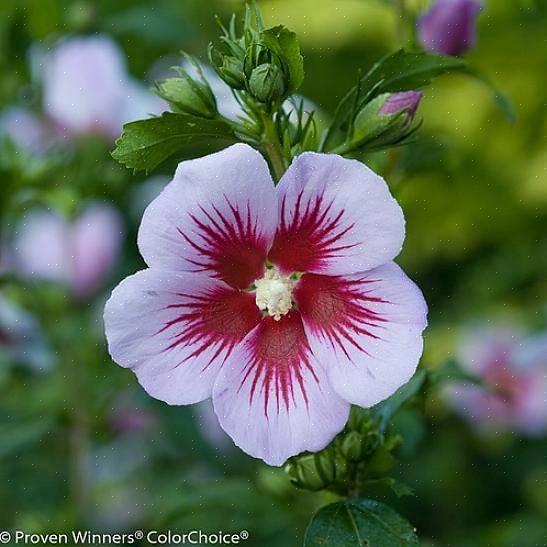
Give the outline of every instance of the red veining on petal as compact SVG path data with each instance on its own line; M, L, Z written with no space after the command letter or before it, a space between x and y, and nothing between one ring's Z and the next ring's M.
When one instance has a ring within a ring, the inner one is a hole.
M162 326L157 334L169 332L169 342L163 351L171 351L188 346L192 350L175 366L179 366L187 361L198 357L209 349L214 352L204 367L204 370L220 357L223 363L236 346L260 321L260 313L256 305L252 294L238 291L228 288L216 288L204 294L198 295L179 293L174 294L175 303L169 305L164 309L177 310L177 315Z
M300 280L293 294L303 318L312 330L335 349L339 348L351 361L347 348L349 344L364 353L368 353L359 341L363 336L375 339L380 339L378 331L382 329L382 325L386 320L378 312L373 310L370 305L379 303L390 304L386 299L372 295L374 285L378 280L368 278L364 275L357 279L349 279L342 277L311 274L305 274Z
M207 208L200 205L199 209L200 213L189 213L195 228L189 233L185 233L178 228L179 233L184 239L201 257L190 261L196 267L195 272L209 272L211 276L224 281L233 287L242 289L247 287L256 279L262 275L267 251L267 243L265 239L259 232L257 225L257 219L252 218L249 201L247 203L245 211L241 211L224 196L225 203L222 209L212 204Z
M326 202L322 193L303 203L303 190L298 194L294 207L292 218L288 218L286 195L282 199L280 215L280 223L268 258L285 273L296 271L320 271L333 259L339 257L341 252L355 246L348 244L342 244L342 238L353 228L354 224L344 221L345 209L337 211L333 208L334 201Z
M244 376L240 385L240 390L246 382L250 382L249 405L253 402L255 396L260 393L264 401L264 413L267 417L271 392L275 393L277 413L282 403L288 412L291 406L296 406L295 389L299 389L307 406L308 402L304 379L304 374L308 374L318 383L318 378L313 369L310 359L311 354L308 342L299 312L292 311L277 322L271 317L264 318L245 344L249 357L244 369Z

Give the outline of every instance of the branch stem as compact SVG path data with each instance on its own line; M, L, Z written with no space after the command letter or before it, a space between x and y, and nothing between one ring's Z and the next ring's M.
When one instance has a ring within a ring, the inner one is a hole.
M273 119L269 114L263 113L261 117L261 121L263 128L262 147L269 160L276 182L280 179L284 173L287 167L282 147Z

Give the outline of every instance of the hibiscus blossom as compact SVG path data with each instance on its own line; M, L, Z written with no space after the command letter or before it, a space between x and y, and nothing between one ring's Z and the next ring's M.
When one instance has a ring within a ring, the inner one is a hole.
M323 449L346 424L351 403L367 407L385 399L412 376L422 351L422 332L426 324L426 305L418 287L391 261L399 253L404 237L404 220L401 209L390 194L385 182L362 163L333 155L305 153L296 158L275 188L265 161L258 152L246 145L238 144L212 155L180 164L172 181L145 211L138 235L139 248L149 268L127 278L115 289L105 308L105 323L110 352L117 364L131 368L149 394L170 404L191 404L212 397L214 409L222 427L244 451L273 465L281 465L290 455Z
M547 430L547 335L543 333L528 338L516 328L493 327L489 328L479 327L463 336L460 351L460 362L463 368L482 380L482 385L474 385L464 382L454 382L444 392L450 406L477 428L478 432L488 435L509 431L516 431L526 436L543 436Z

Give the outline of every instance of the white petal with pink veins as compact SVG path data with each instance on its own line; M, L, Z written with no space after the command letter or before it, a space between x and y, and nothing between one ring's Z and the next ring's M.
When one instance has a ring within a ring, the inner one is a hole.
M221 425L239 447L252 456L262 459L270 465L281 465L290 457L304 451L317 451L323 449L344 426L349 415L349 405L336 394L329 383L324 368L317 363L310 351L298 312L293 312L277 321L270 317L263 320L234 351L222 368L215 382L213 394L213 404Z
M210 397L214 380L225 359L233 352L235 347L261 318L252 295L234 290L222 282L203 276L147 269L127 278L114 290L105 308L105 329L111 356L121 366L133 369L141 384L150 395L171 404L191 404Z
M183 162L178 166L174 179L148 207L144 214L138 237L140 251L149 266L173 270L194 272L224 280L234 287L245 288L262 274L267 252L271 244L277 223L278 209L274 188L267 164L259 152L246 145L236 144L220 152L201 158Z
M402 211L390 193L384 180L360 162L329 154L305 153L296 157L276 188L280 203L280 224L269 258L285 273L296 271L316 272L329 275L352 274L379 266L393 259L400 251L404 238L404 220Z
M423 342L422 333L426 325L427 308L421 291L396 264L390 263L365 273L339 277L322 276L312 274L304 275L295 289L294 295L300 309L311 348L317 360L327 368L328 376L336 392L347 401L365 407L374 405L392 394L412 377L422 353Z

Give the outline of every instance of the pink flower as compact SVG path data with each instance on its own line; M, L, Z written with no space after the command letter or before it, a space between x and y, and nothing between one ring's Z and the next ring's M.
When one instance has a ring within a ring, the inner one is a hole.
M179 164L174 178L145 211L138 235L139 248L149 268L127 278L115 289L105 308L105 324L110 353L117 364L131 368L149 394L170 404L192 404L212 397L215 411L222 427L244 451L273 465L280 465L289 457L303 451L319 451L345 426L351 403L369 407L387 397L412 376L422 351L422 332L426 324L426 306L421 292L392 260L399 252L405 235L403 214L383 180L361 163L332 155L306 153L296 158L276 188L272 183L267 164L258 152L240 143L213 155Z
M14 106L6 109L0 113L0 135L5 134L9 136L17 146L32 153L40 153L45 151L48 147L51 141L51 136L45 123L29 110L24 108Z
M478 427L483 433L495 433L500 431L514 429L531 436L544 434L547 430L547 335L526 338L508 329L481 329L465 339L461 353L461 363L468 371L482 379L485 386L478 386L465 383L456 383L450 387L447 394L449 403L456 411Z
M117 44L107 36L99 35L90 37L78 37L65 40L45 59L43 76L44 94L44 109L63 131L73 134L80 134L95 132L113 139L120 134L123 123L137 119L148 117L151 113L160 113L165 103L132 79L127 73L125 56Z
M110 205L94 203L87 207L73 223L58 214L42 210L34 210L26 216L18 231L15 242L15 249L17 268L22 274L35 279L45 279L69 284L74 294L80 298L85 298L102 287L118 256L123 238L123 225L118 211Z

